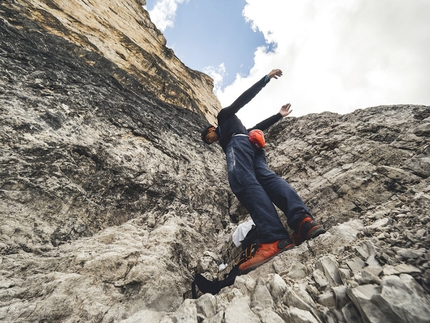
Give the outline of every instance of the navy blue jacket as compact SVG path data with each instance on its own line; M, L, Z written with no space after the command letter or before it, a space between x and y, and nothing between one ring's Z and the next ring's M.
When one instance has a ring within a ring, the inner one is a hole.
M219 137L219 142L225 153L228 144L231 138L235 134L243 134L248 135L250 130L255 129L265 130L278 121L282 119L280 112L264 120L253 127L246 129L236 114L241 108L251 101L270 80L269 76L265 76L242 94L228 107L225 108L220 111L217 117L218 121L218 127L215 129Z

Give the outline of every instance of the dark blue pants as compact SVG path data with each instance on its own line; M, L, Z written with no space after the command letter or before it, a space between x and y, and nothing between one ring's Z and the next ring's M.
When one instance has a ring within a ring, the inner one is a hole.
M246 136L233 136L227 147L226 154L228 170L228 177L231 189L238 199L250 214L252 219L259 229L260 234L259 239L259 243L266 243L271 242L288 237L288 233L281 222L273 204L274 204L287 216L287 222L290 227L302 212L309 213L309 212L301 199L291 186L283 179L270 170L267 165L265 153L263 149L257 149L251 144Z

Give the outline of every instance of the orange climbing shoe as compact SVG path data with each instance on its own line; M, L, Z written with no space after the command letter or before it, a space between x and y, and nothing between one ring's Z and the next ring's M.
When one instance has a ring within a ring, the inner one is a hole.
M263 243L259 245L257 250L254 256L250 259L243 263L239 267L239 271L240 269L242 275L256 268L265 263L281 252L291 249L295 246L289 239L281 239L283 240L278 240L274 242L268 243Z
M293 242L294 240L295 245L300 245L303 241L311 239L316 237L326 232L321 225L319 225L313 220L311 216L307 215L304 215L302 219L301 218L300 223L297 230L296 230L292 236Z

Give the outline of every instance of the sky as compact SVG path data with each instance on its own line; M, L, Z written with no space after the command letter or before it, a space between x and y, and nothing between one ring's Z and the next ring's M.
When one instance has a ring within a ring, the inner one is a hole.
M145 8L149 11L151 19L167 40L167 45L187 67L209 74L215 81L214 92L224 108L229 106L239 95L273 69L278 68L283 71L283 76L270 82L251 102L239 111L238 115L246 127L250 127L262 120L278 112L283 103L291 103L293 111L291 117L327 111L343 114L359 109L382 105L407 104L430 105L430 0L189 0L147 0Z

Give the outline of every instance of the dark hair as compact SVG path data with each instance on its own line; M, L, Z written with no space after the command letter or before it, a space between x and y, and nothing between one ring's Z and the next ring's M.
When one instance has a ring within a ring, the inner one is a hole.
M210 129L214 127L213 125L209 125L205 127L201 132L201 138L206 144L210 144L210 143L206 141L206 136L209 130Z

